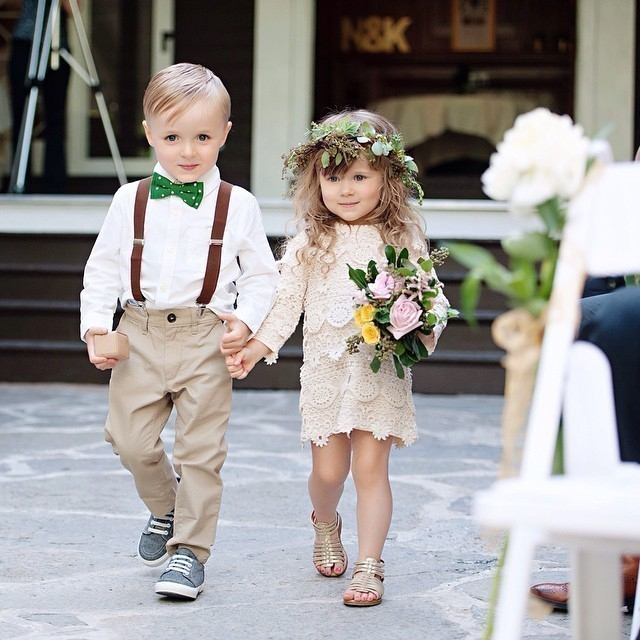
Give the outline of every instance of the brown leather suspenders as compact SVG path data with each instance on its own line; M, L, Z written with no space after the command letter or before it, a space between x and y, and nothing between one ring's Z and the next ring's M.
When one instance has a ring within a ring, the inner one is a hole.
M217 285L221 263L221 257L224 231L226 224L227 217L232 185L222 180L218 192L212 229L206 268L202 289L200 295L196 301L198 305L205 306L210 302Z
M196 301L199 306L206 306L210 301L216 288L221 264L222 245L232 187L230 183L221 180L217 198L205 274L202 289L200 295ZM144 223L151 179L150 177L141 180L137 189L134 210L134 236L131 257L131 283L132 295L136 301L143 303L144 299L140 285L142 251L144 243Z
M151 177L140 180L137 190L134 211L134 233L133 246L131 256L131 282L132 294L135 300L139 302L144 302L144 298L141 292L140 286L141 268L142 250L144 243L144 221Z

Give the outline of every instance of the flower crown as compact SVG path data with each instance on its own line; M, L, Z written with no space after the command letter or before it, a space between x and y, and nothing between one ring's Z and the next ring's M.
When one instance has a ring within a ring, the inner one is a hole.
M334 123L318 123L312 122L307 141L296 146L287 154L282 156L285 161L283 172L283 178L295 179L319 149L323 149L321 160L322 167L326 168L333 162L337 168L341 163L357 159L364 151L370 162L377 157L384 156L388 158L390 175L399 179L416 195L421 205L424 193L416 178L418 168L412 157L405 154L402 137L398 132L387 136L377 133L372 125L367 121L355 122L346 118Z

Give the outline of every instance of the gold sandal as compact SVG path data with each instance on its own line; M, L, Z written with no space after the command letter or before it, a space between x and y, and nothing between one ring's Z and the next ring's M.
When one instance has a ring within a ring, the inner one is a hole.
M353 573L353 576L347 591L351 590L366 593L374 593L377 597L373 600L357 601L354 599L343 599L343 603L348 606L374 606L381 603L384 590L383 582L384 580L384 561L375 559L371 557L367 557L364 561L356 562Z
M346 573L348 562L348 558L340 538L342 526L342 521L340 515L336 512L336 520L332 523L320 522L315 519L315 511L311 515L311 520L316 533L313 552L313 563L320 574L325 577L340 577ZM323 567L327 567L331 569L331 573L325 574L319 570ZM336 564L342 567L342 571L338 573L333 570ZM337 538L334 536L337 532Z

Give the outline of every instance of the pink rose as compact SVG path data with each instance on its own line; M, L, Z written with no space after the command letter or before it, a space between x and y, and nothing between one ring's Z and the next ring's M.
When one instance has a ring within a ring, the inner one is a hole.
M386 300L390 298L395 289L396 283L393 277L388 273L383 271L377 275L374 282L369 285L369 289L374 299Z
M395 301L390 311L390 324L387 328L392 335L397 340L406 334L422 325L421 315L422 311L419 305L414 301L409 299L403 294Z

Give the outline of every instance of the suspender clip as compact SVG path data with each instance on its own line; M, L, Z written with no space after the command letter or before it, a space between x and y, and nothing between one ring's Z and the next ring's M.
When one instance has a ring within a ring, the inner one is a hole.
M209 242L209 245L222 246L223 242L222 239L215 239L211 238Z
M133 245L138 245L143 246L144 244L144 239L133 238Z

